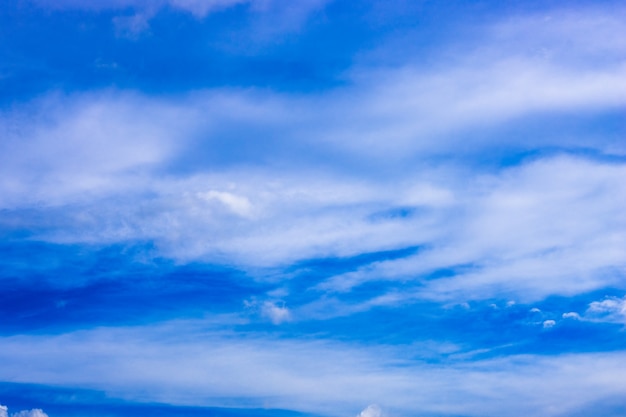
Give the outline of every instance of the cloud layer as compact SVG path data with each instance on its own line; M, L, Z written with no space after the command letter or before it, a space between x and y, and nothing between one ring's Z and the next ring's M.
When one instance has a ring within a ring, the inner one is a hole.
M258 406L293 409L336 416L356 414L358 405L372 401L388 404L392 415L445 414L521 416L536 412L548 416L560 416L607 396L624 395L624 352L577 354L548 357L537 355L520 355L494 359L432 363L410 359L410 350L401 355L393 346L365 346L334 342L282 340L263 337L233 338L232 334L208 331L202 322L176 322L157 326L128 328L105 328L51 336L13 336L0 339L3 380L31 382L105 390L111 396L129 400L156 401L183 405ZM365 410L361 415L374 416L381 415L374 406Z
M130 75L69 89L49 56L0 68L0 80L22 70L33 81L45 72L57 82L26 98L17 95L0 107L0 245L8 254L0 263L0 311L5 314L0 327L0 381L98 390L121 402L282 409L332 416L569 416L625 394L624 281L626 274L626 152L622 112L626 106L626 15L622 7L575 6L530 11L524 8L480 14L479 24L442 6L447 36L433 37L438 28L421 13L407 25L390 30L384 12L410 16L406 2L352 5L316 0L290 5L271 0L56 1L39 0L28 3L62 28L70 22L89 38L89 51L56 57L60 63L75 58L91 69L100 50L126 51L115 72ZM300 78L309 59L334 70L318 88L266 83L195 84L192 77L213 67L229 72L241 66L250 78L289 67ZM147 74L159 79L191 77L192 81L174 92L126 87ZM35 403L12 417L47 417ZM211 62L194 70L195 56ZM361 41L360 25L368 26L369 37ZM355 37L338 38L329 26ZM185 40L171 45L171 32Z

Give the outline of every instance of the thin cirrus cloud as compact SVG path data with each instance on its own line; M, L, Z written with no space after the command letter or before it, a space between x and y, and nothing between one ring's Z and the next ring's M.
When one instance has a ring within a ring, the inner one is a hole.
M46 7L54 9L82 9L99 11L104 10L121 10L129 8L140 10L153 10L168 6L177 9L183 10L192 13L197 16L202 17L214 11L240 5L251 5L257 8L268 7L273 1L261 0L159 0L155 1L141 0L102 0L89 2L85 2L77 0L64 0L58 1L34 0L34 2Z
M610 63L583 68L555 59L539 59L528 53L523 46L498 51L496 58L483 51L486 37L480 47L456 59L456 65L447 70L427 71L409 66L402 70L356 72L353 85L335 92L307 97L274 94L265 92L213 91L172 100L161 100L122 93L91 94L75 97L53 97L43 104L34 104L4 121L19 128L34 122L24 114L40 114L35 124L49 123L43 129L53 128L63 135L102 136L113 139L133 137L140 128L147 132L137 137L157 135L168 138L144 149L144 153L177 143L187 141L191 135L202 135L205 139L204 146L215 145L215 134L208 125L243 125L240 135L247 136L246 130L263 129L270 138L278 131L288 133L294 142L323 150L348 148L346 158L376 149L380 159L404 153L440 152L449 153L460 144L446 133L502 124L533 113L591 111L609 111L623 105L624 89L623 49L617 44L604 55L615 57ZM603 30L593 36L568 38L583 16L568 16L569 23L559 31L558 43L551 34L543 41L549 46L557 47L566 40L587 45L579 54L578 59L588 61L593 47L610 45L623 29L615 18L607 17L601 21ZM558 135L538 143L528 138L529 147L554 145L597 146L602 150L621 153L618 142L605 143L599 138L563 138ZM34 149L35 131L20 132L20 139ZM83 145L88 153L93 140L93 153L98 151L95 138L83 137ZM89 125L90 121L105 120L106 126ZM515 38L521 38L521 28L515 28ZM138 156L139 150L130 149L127 154ZM482 146L490 147L488 136ZM436 141L430 140L434 135L441 138ZM298 156L287 152L286 158ZM498 144L507 138L497 137Z
M112 21L118 35L130 38L135 38L150 29L150 21L161 11L167 8L188 13L201 20L211 14L237 7L244 7L265 22L258 34L265 36L285 31L292 31L302 25L310 14L323 8L330 0L307 0L289 4L274 0L107 0L103 0L87 2L74 0L51 1L47 0L30 0L34 3L42 7L56 11L73 10L83 10L93 12L116 12L121 14L114 17ZM128 14L129 9L133 14Z
M91 176L88 167L94 165L96 177L108 177L124 168L140 168L143 162L166 164L180 152L198 146L220 149L220 141L251 148L263 155L263 148L288 161L295 158L302 164L302 148L321 155L343 150L347 159L361 156L381 160L407 155L459 152L466 131L502 125L533 114L613 111L623 105L626 94L623 44L613 42L624 29L622 20L609 16L591 18L576 14L563 17L559 30L539 31L533 44L543 44L559 51L566 49L578 51L578 61L593 62L593 52L599 48L609 49L604 55L614 59L582 67L557 58L538 58L528 51L523 34L535 29L537 18L507 23L513 27L508 35L523 45L486 53L484 45L500 45L488 31L472 50L457 58L450 69L427 71L410 65L401 70L356 70L353 85L325 94L301 97L293 95L227 90L208 91L176 99L160 99L122 92L108 92L69 96L53 96L4 115L1 120L9 135L4 155L20 156L17 161L3 161L3 165L16 166L13 173L33 162L49 168L53 177L64 165L67 172ZM525 138L527 148L558 146L591 147L606 152L624 154L620 141L595 137L565 137L553 135L534 141L533 137ZM487 136L473 141L472 149L506 145L506 137ZM258 129L263 129L266 144L261 146L246 138L257 133ZM77 150L75 160L63 160L64 146ZM224 127L238 127L236 137L224 137ZM577 34L579 25L586 26L593 35L582 37ZM272 139L286 134L291 138L289 145ZM495 32L506 32L499 24ZM232 163L222 156L220 163ZM107 157L107 152L117 152L115 156Z
M374 263L356 271L333 277L318 285L321 290L348 291L371 280L424 281L419 291L423 296L438 298L489 297L508 291L533 299L540 299L550 294L574 294L617 284L623 277L626 255L622 249L626 238L624 234L623 201L619 196L624 195L621 178L626 174L621 164L611 165L567 158L547 159L513 169L498 178L481 178L472 186L473 192L458 189L453 210L457 221L446 229L442 223L435 228L442 234L428 241L429 248L411 257ZM431 281L427 279L430 273L451 268L461 268L455 276ZM446 215L439 222L449 222Z
M15 178L32 178L31 165L35 164L52 180L61 175L98 179L106 182L122 171L140 171L144 163L171 167L178 154L212 147L215 154L227 145L251 149L256 157L279 158L287 162L315 164L320 161L303 159L302 149L323 157L334 152L342 152L345 159L364 158L377 162L401 157L462 152L465 132L504 125L533 114L613 111L623 105L626 92L623 45L614 41L624 31L622 19L595 13L591 17L578 14L566 14L559 27L548 32L539 30L532 44L544 44L558 52L565 49L578 51L577 62L534 56L524 44L529 42L523 34L536 29L538 17L506 23L514 28L507 31L498 24L494 32L507 32L517 46L486 52L500 45L489 31L448 69L429 71L408 65L404 70L356 70L353 85L329 93L303 97L259 91L214 90L175 99L160 99L124 92L109 92L50 97L4 114L1 121L9 135L3 146L5 177L12 177L10 187L19 188ZM612 136L543 135L535 140L532 132L524 140L526 149L549 147L590 147L602 152L624 155L623 145ZM507 145L507 137L486 134L472 141L472 150ZM247 156L243 153L234 153L235 161L213 155L207 150L204 164L229 164ZM609 61L579 67L578 61L593 62L594 51L604 48ZM264 132L264 145L251 139L260 129ZM580 37L578 25L588 28L593 35ZM48 183L46 188L63 192L65 187ZM518 146L519 138L512 136L510 144ZM277 139L285 135L290 137L289 144ZM337 160L333 168L340 168L343 161ZM227 128L237 133L226 133Z
M174 322L155 326L127 328L103 328L57 335L14 336L1 338L2 376L16 382L31 382L77 386L104 391L107 395L128 400L156 401L179 405L204 405L231 406L237 403L252 407L284 408L335 416L357 414L362 405L376 400L391 415L409 415L420 413L479 416L484 415L522 416L539 408L546 417L566 415L600 398L624 396L623 352L582 353L549 357L538 355L514 355L502 358L434 363L405 358L396 350L408 347L365 346L326 341L299 341L250 336L244 339L222 332L213 333L201 323ZM375 415L376 409L372 407L362 415ZM181 331L193 338L180 340Z

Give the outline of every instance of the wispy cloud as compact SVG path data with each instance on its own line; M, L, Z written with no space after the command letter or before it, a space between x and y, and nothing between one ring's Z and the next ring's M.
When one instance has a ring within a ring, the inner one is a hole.
M262 26L259 35L289 31L299 28L306 20L310 14L323 8L330 0L307 0L289 4L275 0L102 0L87 2L76 0L62 0L58 1L42 0L29 0L33 3L54 11L77 10L96 12L111 11L121 13L113 18L113 23L118 34L124 36L132 38L136 37L150 28L150 21L160 12L164 9L169 9L189 13L200 20L211 14L237 7L244 7L261 20L266 20Z
M228 8L240 5L251 5L256 8L260 8L269 7L273 1L259 0L158 0L154 1L146 0L104 0L89 2L85 2L78 0L62 0L58 1L38 0L32 0L34 2L53 9L73 9L96 10L122 10L130 8L140 10L153 10L168 6L174 8L190 12L197 16L202 17L214 11Z
M454 57L454 65L432 71L408 63L404 70L364 70L346 87L306 96L250 90L209 90L172 98L156 99L142 94L115 91L50 97L4 113L0 119L8 134L1 146L2 206L6 211L4 228L28 228L35 238L58 242L110 243L143 240L155 241L162 255L184 262L195 260L233 264L245 268L285 266L300 260L420 246L427 249L407 259L378 263L328 280L316 288L342 292L374 279L419 282L427 275L443 269L456 271L453 276L422 283L417 296L438 299L488 297L507 292L534 299L555 293L572 294L610 285L624 275L623 202L623 145L615 136L584 133L565 137L556 130L525 138L489 133L491 129L520 125L526 116L612 112L625 104L624 45L610 42L624 29L621 19L597 11L590 14L563 13L552 28L534 31L537 17L504 20L485 32L465 57ZM471 155L508 146L538 152L538 157L495 172L473 171L456 163L469 134L481 137L471 142ZM597 155L612 155L613 161L595 157L541 156L541 150L557 147L565 154L585 149ZM556 56L542 57L522 52L526 43L550 45ZM606 61L579 67L578 63L594 54L597 45L603 45ZM589 37L572 36L578 26L601 29ZM517 45L513 49L495 48L503 38ZM406 291L404 298L416 297L415 291ZM42 214L46 216L27 216L25 210ZM533 33L532 42L521 34Z
M413 291L403 292L401 299L409 300L415 297L462 301L466 299L487 298L505 295L537 300L551 294L571 295L617 284L623 278L626 255L621 249L624 241L623 204L617 196L626 193L621 184L625 168L620 164L615 165L568 158L558 158L537 161L502 172L495 177L482 177L455 196L454 223L450 223L449 216L441 216L436 228L441 234L425 241L427 248L407 258L372 263L357 270L333 277L318 286L322 290L343 292L370 281L413 282L417 285ZM448 271L443 278L431 278L439 271ZM458 186L468 185L466 181Z
M17 336L0 338L2 368L1 377L12 381L87 387L106 391L109 395L137 401L163 401L175 404L199 404L198 399L203 398L202 404L231 406L238 404L288 408L339 416L357 414L363 403L390 404L389 415L413 415L420 413L521 416L539 412L547 416L557 416L609 395L624 395L623 353L581 354L546 357L534 355L434 364L404 359L391 347L368 347L335 342L280 340L251 334L244 338L222 333L215 333L200 324L177 322L170 325L129 328L104 328L59 335Z
M430 156L463 154L471 133L471 153L512 146L527 150L553 147L591 150L624 156L623 144L612 135L603 136L587 133L565 136L556 132L530 133L523 140L510 134L494 135L482 129L506 125L529 115L588 114L592 112L612 112L626 103L625 46L615 41L624 30L622 18L597 12L588 14L555 13L560 23L551 29L535 30L537 19L519 19L495 25L495 33L473 40L466 55L457 57L443 69L429 70L409 63L404 69L371 70L363 69L350 86L326 93L304 96L257 91L215 90L173 99L160 99L136 93L110 92L50 97L2 115L1 122L8 134L3 143L4 200L10 203L14 193L25 195L24 186L36 194L46 189L45 194L34 198L47 203L71 186L80 194L87 188L96 192L110 184L112 188L137 181L148 165L170 172L182 169L187 161L178 159L182 154L195 161L195 169L216 173L231 164L267 162L284 165L313 167L321 163L339 171L346 165L385 167L386 161L414 163ZM503 48L498 37L514 38L518 42L530 42L527 33L533 33L532 41L577 56L576 62L554 58L538 59L531 54L515 52L526 47ZM602 47L607 61L598 62L590 56ZM580 36L579 25L589 28L590 36ZM595 64L581 67L578 60ZM392 175L401 176L398 169Z

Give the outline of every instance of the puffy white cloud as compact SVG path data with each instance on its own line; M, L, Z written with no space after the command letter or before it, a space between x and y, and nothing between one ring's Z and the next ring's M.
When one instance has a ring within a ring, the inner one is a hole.
M589 307L588 311L592 312L605 313L616 313L621 315L626 314L626 300L614 297L610 297L602 301L596 301L591 303Z
M543 328L549 329L550 328L554 327L556 325L556 321L554 320L545 320L543 323Z
M287 321L291 320L291 314L289 309L284 305L277 305L276 303L267 301L263 304L262 309L262 314L266 317L270 319L274 324L280 324Z
M374 405L370 405L360 412L357 417L383 417L382 409L377 405L373 404Z
M11 417L48 417L48 415L40 409L33 409L29 410L25 410L14 413L11 414ZM0 405L0 417L9 417L8 410L7 406Z
M586 312L584 317L591 320L595 320L613 322L622 323L626 324L626 298L608 297L601 301L595 301L590 304Z

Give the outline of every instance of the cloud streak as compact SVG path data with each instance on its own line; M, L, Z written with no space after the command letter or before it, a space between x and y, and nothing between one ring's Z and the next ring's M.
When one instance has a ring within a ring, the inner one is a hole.
M233 406L239 404L295 409L338 416L357 413L360 404L375 401L391 405L390 414L403 416L421 413L521 416L530 413L557 416L609 395L623 395L623 353L579 354L548 357L525 355L493 359L432 364L403 358L391 347L368 347L334 342L279 340L251 334L244 338L210 331L200 323L178 322L170 324L132 328L105 328L51 336L17 336L1 338L2 379L10 381L84 387L106 391L111 396L138 401L158 401L181 405L198 403L198 398L204 398L207 405Z
M324 8L330 0L306 0L287 5L281 1L273 0L102 0L87 2L76 0L62 0L58 1L42 0L29 0L33 3L43 8L57 12L71 10L77 10L91 12L112 12L119 13L112 21L118 35L133 39L150 29L150 21L161 12L171 10L190 14L197 19L203 19L210 15L234 8L244 8L251 13L261 24L256 27L258 36L272 36L282 32L290 32L298 29L305 23L309 15ZM133 11L129 16L128 11Z

